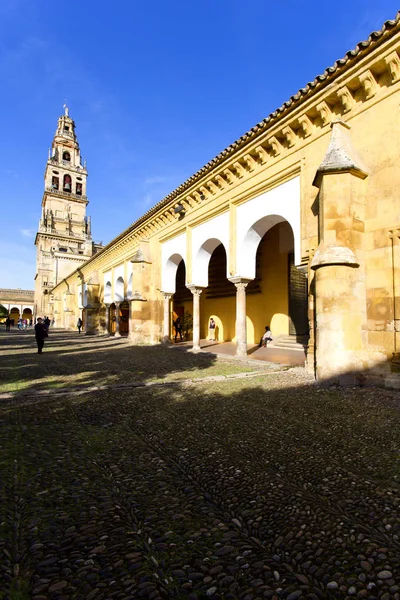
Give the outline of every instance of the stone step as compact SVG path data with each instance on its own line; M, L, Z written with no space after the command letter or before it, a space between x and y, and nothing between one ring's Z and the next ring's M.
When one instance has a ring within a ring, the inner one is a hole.
M268 344L268 347L282 348L286 349L295 350L299 350L304 351L308 345L308 341L309 337L304 335L299 336L293 335L282 335L275 338L272 343Z

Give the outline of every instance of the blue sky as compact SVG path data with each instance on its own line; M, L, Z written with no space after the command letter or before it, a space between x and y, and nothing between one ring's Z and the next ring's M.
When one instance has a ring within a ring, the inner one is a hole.
M88 193L93 235L96 241L108 242L223 149L280 105L388 19L395 17L399 4L391 0L336 0L335 4L313 0L272 3L267 0L215 0L137 1L71 0L52 2L45 0L0 0L0 68L1 94L0 195L2 222L0 241L1 265L0 286L33 289L36 249L33 244L40 214L44 183L43 178L47 154L65 98L75 122L82 155L86 158L89 172Z

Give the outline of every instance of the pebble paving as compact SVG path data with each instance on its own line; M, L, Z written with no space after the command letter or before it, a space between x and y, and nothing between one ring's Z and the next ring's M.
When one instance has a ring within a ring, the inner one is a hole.
M175 382L173 386L131 387L47 396L17 394L0 400L0 598L12 600L30 598L37 600L163 598L254 600L269 598L276 600L354 598L400 600L400 422L399 401L395 392L369 389L319 389L298 368L280 372L261 371L253 377ZM171 350L166 358L172 371L177 352ZM77 350L73 360L77 374L82 363ZM32 361L31 354L15 355L15 361ZM153 375L149 353L149 374Z

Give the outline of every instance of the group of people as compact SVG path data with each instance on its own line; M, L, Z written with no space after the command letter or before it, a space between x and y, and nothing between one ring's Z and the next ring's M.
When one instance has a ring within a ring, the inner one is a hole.
M173 320L173 324L175 331L174 340L176 344L179 335L180 341L183 341L182 331L183 329L180 317L176 317L178 318L174 322ZM211 318L209 324L209 340L214 341L215 341L215 334L216 324L213 318Z
M273 341L272 333L269 326L265 326L265 331L259 343L259 347L267 347L268 343ZM182 324L179 316L173 323L175 331L174 340L176 344L179 335L180 341L183 341L182 330ZM216 324L215 320L211 317L209 322L208 331L209 331L208 338L209 341L216 341Z

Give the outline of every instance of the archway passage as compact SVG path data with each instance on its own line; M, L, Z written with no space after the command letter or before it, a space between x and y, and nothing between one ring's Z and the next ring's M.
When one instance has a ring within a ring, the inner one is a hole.
M109 333L113 335L115 335L116 331L116 307L115 303L112 303L109 307Z
M221 342L235 339L236 303L236 289L233 283L228 280L226 276L227 270L227 257L224 245L221 243L216 246L211 255L208 266L208 286L202 295L201 300L201 337L205 338L210 336L209 328L210 318L212 317L216 324L214 333L215 341Z
M271 328L275 340L280 336L308 334L307 305L307 281L304 275L294 265L294 242L293 233L290 225L286 220L272 226L263 236L258 245L255 258L255 279L247 286L247 318L252 324L253 332L248 328L248 343L258 343L262 336L267 325Z
M175 293L173 297L172 317L173 323L179 318L180 318L185 339L191 337L190 316L192 315L193 305L193 299L192 294L186 286L186 269L184 260L182 259L179 264L176 272ZM175 338L175 330L173 326L172 334Z
M128 335L129 333L129 303L126 301L120 303L119 310L119 331L120 335Z
M19 317L20 319L20 312L18 308L14 307L12 308L11 309L9 315L10 315L11 325L16 325L18 322Z
M29 323L32 319L32 309L28 308L24 308L22 316L23 321L24 319Z

